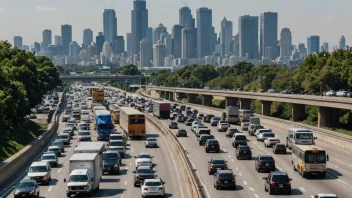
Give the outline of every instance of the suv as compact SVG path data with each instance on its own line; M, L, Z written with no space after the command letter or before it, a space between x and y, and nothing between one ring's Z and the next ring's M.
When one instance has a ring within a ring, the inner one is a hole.
M217 124L217 130L220 132L226 132L229 127L229 125L226 121L222 120L220 120Z
M211 159L208 163L208 171L209 175L213 175L217 170L217 169L226 170L228 169L227 163L228 162L222 159Z
M218 122L222 119L219 117L214 116L214 117L211 118L210 122L211 126L217 126Z
M214 136L212 135L205 134L203 135L202 135L198 138L200 139L196 139L199 141L199 145L202 146L205 144L208 139L214 139Z
M264 129L264 127L260 125L252 124L250 124L248 128L248 132L250 136L254 136L257 130L260 129Z
M214 139L208 139L207 141L206 139L205 148L206 153L208 153L210 151L214 151L218 153L220 152L220 146L218 140Z
M249 146L241 145L239 145L236 149L236 157L237 159L244 158L245 158L250 160L252 158L252 154L251 149Z
M249 122L241 122L241 128L243 131L247 131L249 127Z
M177 122L171 122L169 125L169 129L178 129L178 125Z
M292 194L291 193L291 180L285 172L273 172L269 173L268 177L263 177L265 186L264 188L267 193L269 190L269 194L271 195L275 193L279 194L284 193L288 195Z
M154 179L155 177L154 173L156 173L148 166L139 166L134 172L133 170L134 176L134 187L137 187L137 185L141 185L145 179Z
M232 142L233 147L236 148L239 146L237 145L247 145L247 139L246 135L245 135L241 133L237 133L239 134L235 134L233 137Z
M119 153L117 152L119 151L107 151L103 152L103 168L102 173L108 172L110 175L110 173L119 174L120 170L121 162L121 158Z
M280 144L275 144L273 147L273 153L276 154L280 153L285 154L286 154L286 145L284 144L278 143Z
M210 115L205 115L203 118L203 122L208 122L208 124L213 116L214 118L214 115L208 114Z
M232 170L230 169L226 169L228 170L217 170L216 174L215 172L214 175L214 189L215 187L218 191L219 190L222 188L230 188L236 190L236 182L235 175L234 175Z
M234 136L236 133L241 133L235 128L231 128L226 132L225 136L227 137L231 137L230 138Z
M259 173L261 170L266 171L275 171L276 168L274 159L273 158L271 155L258 155L255 161L255 168Z

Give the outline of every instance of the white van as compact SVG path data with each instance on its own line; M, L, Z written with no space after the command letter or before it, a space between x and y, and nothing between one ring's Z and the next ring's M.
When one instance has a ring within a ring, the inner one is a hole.
M288 130L288 134L286 138L286 147L289 147L287 148L292 149L292 145L296 144L301 145L314 145L314 139L316 139L313 135L312 131L308 130L309 129L295 128L289 128Z
M33 162L30 167L27 175L31 180L35 180L37 183L41 183L48 184L51 180L51 167L48 161L40 161L38 162Z

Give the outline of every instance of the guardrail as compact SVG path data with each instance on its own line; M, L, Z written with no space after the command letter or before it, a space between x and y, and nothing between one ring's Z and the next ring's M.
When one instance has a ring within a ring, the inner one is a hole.
M187 179L187 181L186 181L190 188L191 192L192 198L207 198L206 193L200 180L196 172L196 171L187 155L187 151L182 145L174 134L166 127L165 127L163 123L149 115L148 113L144 113L146 116L147 120L148 120L155 126L160 129L160 130L164 135L170 139L170 142L175 143L175 147L177 148L177 152L179 157L181 161L181 163L185 171L185 175Z

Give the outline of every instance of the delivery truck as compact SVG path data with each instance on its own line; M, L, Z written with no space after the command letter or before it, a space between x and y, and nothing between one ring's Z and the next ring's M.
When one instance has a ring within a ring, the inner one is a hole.
M240 123L239 114L239 110L238 106L228 106L225 111L226 111L227 116L226 118L228 119L226 119L228 123L232 124L236 124L240 125L241 121Z
M64 182L67 182L67 187L66 190L67 197L71 197L71 195L77 195L92 196L95 192L99 191L99 185L102 178L102 167L101 158L98 153L74 153L69 161L69 173L70 173L68 181L64 178Z
M153 113L154 117L162 118L167 119L171 118L170 117L170 110L171 106L170 103L165 102L161 101L154 101L153 109Z

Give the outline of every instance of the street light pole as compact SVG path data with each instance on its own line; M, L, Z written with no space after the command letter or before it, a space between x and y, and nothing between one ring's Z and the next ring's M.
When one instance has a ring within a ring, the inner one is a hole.
M290 64L290 92L292 92L292 64Z

